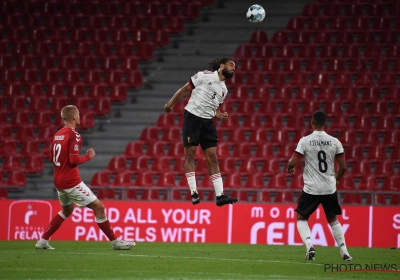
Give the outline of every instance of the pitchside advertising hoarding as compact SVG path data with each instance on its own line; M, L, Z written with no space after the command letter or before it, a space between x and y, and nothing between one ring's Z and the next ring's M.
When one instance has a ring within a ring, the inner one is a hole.
M282 245L303 245L296 228L296 216L294 211L296 204L239 204L218 207L213 203L204 203L194 206L189 203L133 202L104 201L107 216L112 224L117 236L127 240L134 240L138 242L178 242L219 243L261 244ZM400 248L400 209L396 207L344 206L340 221L345 232L346 241L349 246ZM61 208L58 201L26 200L13 201L4 199L0 204L2 211L0 218L0 240L38 240L52 218ZM57 233L53 235L52 240L106 241L107 239L95 223L93 211L87 208L75 208L74 212L62 226ZM318 208L309 221L314 245L329 246L336 245L322 208Z

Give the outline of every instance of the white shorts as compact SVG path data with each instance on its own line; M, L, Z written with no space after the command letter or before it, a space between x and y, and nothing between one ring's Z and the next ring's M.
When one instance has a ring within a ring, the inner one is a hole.
M81 183L74 187L69 189L61 190L57 189L59 200L61 205L63 206L67 206L75 203L77 206L81 208L86 206L97 199L97 198L90 189L90 188L85 185L85 183L81 182Z

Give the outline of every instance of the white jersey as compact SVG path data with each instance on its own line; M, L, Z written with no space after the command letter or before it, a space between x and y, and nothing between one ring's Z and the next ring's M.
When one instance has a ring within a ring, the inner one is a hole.
M344 157L344 150L340 141L323 131L314 131L313 133L305 137L300 140L295 151L297 155L305 157L305 167L303 175L304 181L304 186L303 191L309 194L316 195L322 195L333 194L336 190L336 180L334 167L335 157Z
M199 117L208 119L212 119L215 115L216 111L223 102L227 95L228 91L224 81L220 81L217 70L213 72L209 71L202 71L204 72L199 72L190 78L189 83L193 89L191 96L188 103L185 108L188 112Z

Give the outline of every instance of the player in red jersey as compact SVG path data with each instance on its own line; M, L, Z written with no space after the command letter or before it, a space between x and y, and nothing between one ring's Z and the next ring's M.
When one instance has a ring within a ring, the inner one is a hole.
M85 156L81 157L80 152L82 143L82 139L79 133L75 131L75 127L80 124L80 116L77 107L72 105L67 105L61 111L62 120L64 120L65 126L58 131L53 138L51 155L50 159L54 165L54 182L62 209L51 221L48 227L40 239L35 246L36 249L55 249L49 245L48 241L61 225L74 211L74 204L80 207L87 207L93 210L95 215L97 224L110 241L114 250L130 250L135 244L135 242L127 242L116 237L111 225L106 216L104 206L87 186L83 182L79 174L78 165L90 160L95 156L95 152L93 148L88 149Z

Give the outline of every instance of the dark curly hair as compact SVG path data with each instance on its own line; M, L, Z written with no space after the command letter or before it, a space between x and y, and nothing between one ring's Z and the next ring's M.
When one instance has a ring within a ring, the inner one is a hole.
M214 59L209 62L209 66L211 70L215 71L219 69L220 68L220 64L224 64L229 61L232 60L233 62L233 59L229 57L224 57L218 58L220 57L215 57Z

